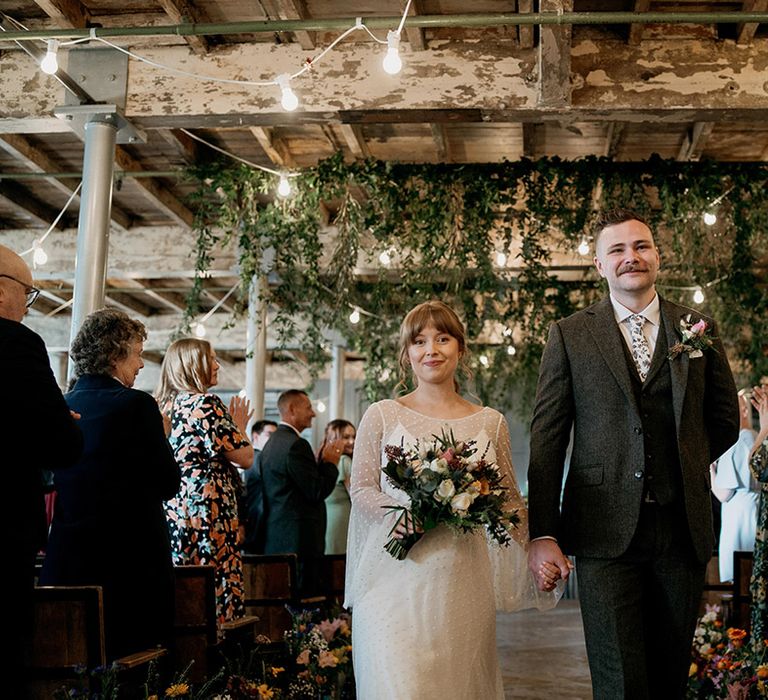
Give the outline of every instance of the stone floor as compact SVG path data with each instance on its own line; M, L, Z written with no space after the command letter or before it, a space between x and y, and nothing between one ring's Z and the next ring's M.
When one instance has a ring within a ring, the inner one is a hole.
M592 700L591 688L578 601L563 599L555 609L547 612L529 611L514 613L500 613L497 617L497 640L506 698L523 698L533 700L557 698L561 700Z

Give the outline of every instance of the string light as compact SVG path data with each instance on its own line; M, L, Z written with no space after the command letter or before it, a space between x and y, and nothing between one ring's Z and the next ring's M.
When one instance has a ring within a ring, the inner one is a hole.
M327 409L327 407L324 401L322 400L318 400L316 404L316 406L318 413L325 413Z
M507 353L509 356L513 356L516 354L516 350L515 346L511 345L507 347Z
M247 394L245 389L241 389L238 393L238 397L242 399L245 399L247 395Z
M57 57L59 42L57 39L48 39L46 53L40 64L40 69L45 73L49 75L55 74L58 70L58 61Z
M702 304L705 300L705 296L703 291L701 287L697 287L693 294L693 299L694 303L698 304Z
M352 324L356 324L359 323L361 317L359 309L355 307L349 316L349 320Z
M479 356L479 360L480 364L487 368L488 366L489 368L489 358L484 354L483 354Z
M380 253L379 258L380 263L385 266L389 266L391 262L391 253L387 250L385 250Z
M717 215L712 212L705 212L703 215L703 220L706 225L711 226L715 224L717 220Z
M279 183L277 188L277 192L279 196L283 197L287 197L291 194L292 190L291 185L288 178L286 174L282 173L280 176Z
M393 30L389 30L387 36L387 52L383 60L382 65L385 72L391 75L396 75L402 70L402 61L399 54L400 35L399 31Z
M298 98L291 88L290 84L291 76L286 73L277 76L275 81L281 90L281 106L287 111L294 111L298 106L299 102Z
M194 329L194 335L199 338L204 338L206 335L206 330L205 325L201 322L196 322Z
M587 256L590 251L589 243L586 239L582 239L577 249L578 254L582 256Z
M505 267L507 262L507 254L501 250L496 253L496 263L498 267Z
M48 260L48 256L46 252L43 248L39 239L36 239L33 243L33 263L35 267L42 266L46 264Z

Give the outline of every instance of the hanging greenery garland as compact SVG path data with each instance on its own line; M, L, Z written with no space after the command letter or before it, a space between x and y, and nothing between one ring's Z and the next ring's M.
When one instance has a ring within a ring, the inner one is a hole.
M198 185L192 198L196 214L197 266L201 274L209 268L214 249L236 244L242 278L241 312L252 276L265 275L269 281L270 322L282 347L298 349L315 375L330 361L326 336L333 331L345 338L348 348L365 356L366 391L370 400L390 396L399 378L396 368L396 333L403 315L417 302L437 297L456 307L466 323L474 360L473 390L485 403L526 413L533 399L539 362L549 324L599 299L605 292L596 272L586 269L563 277L551 271L554 251L571 252L591 238L591 226L598 210L623 205L647 216L663 256L658 286L665 297L692 306L692 290L699 285L707 296L701 310L715 316L739 380L749 383L768 373L768 300L766 270L768 263L768 169L764 164L682 163L654 158L641 163L618 163L599 157L567 162L553 159L484 165L398 165L370 160L346 163L339 153L293 178L294 194L287 198L274 197L274 177L246 166L214 164L190 172ZM202 274L189 297L188 322L198 313ZM716 214L715 224L704 223L703 213ZM360 309L359 323L349 321L352 309ZM334 210L333 220L325 223L321 211Z

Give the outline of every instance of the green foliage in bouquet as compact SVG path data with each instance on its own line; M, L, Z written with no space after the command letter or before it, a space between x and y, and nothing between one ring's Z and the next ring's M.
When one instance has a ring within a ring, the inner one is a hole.
M398 515L385 548L395 559L402 560L425 532L444 524L458 532L465 533L482 527L487 528L489 535L501 545L508 545L510 541L509 529L519 524L519 516L516 510L506 510L508 490L496 465L486 459L487 449L479 456L475 441L457 441L452 431L442 430L440 436L433 435L431 442L425 441L412 447L388 445L384 449L388 461L383 470L391 484L404 492L410 498L410 507L395 505L383 507ZM409 534L402 538L392 536L400 524L408 526Z
M689 700L708 700L725 697L729 700L749 700L768 697L768 666L765 646L757 654L747 643L747 634L743 629L725 628L719 614L719 606L708 606L705 615L700 618L695 631L686 697Z

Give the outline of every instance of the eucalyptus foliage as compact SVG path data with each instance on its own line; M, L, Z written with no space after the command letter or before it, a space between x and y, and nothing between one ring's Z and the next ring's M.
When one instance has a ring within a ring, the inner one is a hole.
M533 400L538 366L549 324L599 299L606 291L593 270L579 272L577 281L565 281L550 269L553 250L571 251L592 235L591 227L599 209L624 205L647 216L663 255L659 287L664 296L691 306L692 287L702 285L707 296L701 310L714 315L740 381L748 382L768 373L768 301L765 266L768 262L768 208L765 197L768 168L763 164L682 163L654 158L641 163L620 163L592 157L577 161L550 159L477 165L402 165L368 160L346 164L339 153L293 178L294 194L285 200L274 196L275 176L245 166L211 165L190 173L199 182L195 195L198 270L205 271L219 246L236 245L243 282L240 311L248 298L246 292L253 275L265 275L269 281L270 322L282 347L299 351L315 375L329 360L327 337L338 333L350 348L366 357L366 391L370 400L391 396L398 379L396 337L401 318L418 302L437 297L454 306L466 322L473 353L473 377L470 388L485 402L506 409L515 395L523 413ZM521 251L505 268L495 265L496 251ZM202 278L189 299L188 319L197 314ZM717 224L708 227L701 217L706 210L717 213ZM348 316L354 307L362 310L360 323L352 325ZM393 257L390 266L378 261L383 250ZM334 211L332 222L323 221L322 211Z

